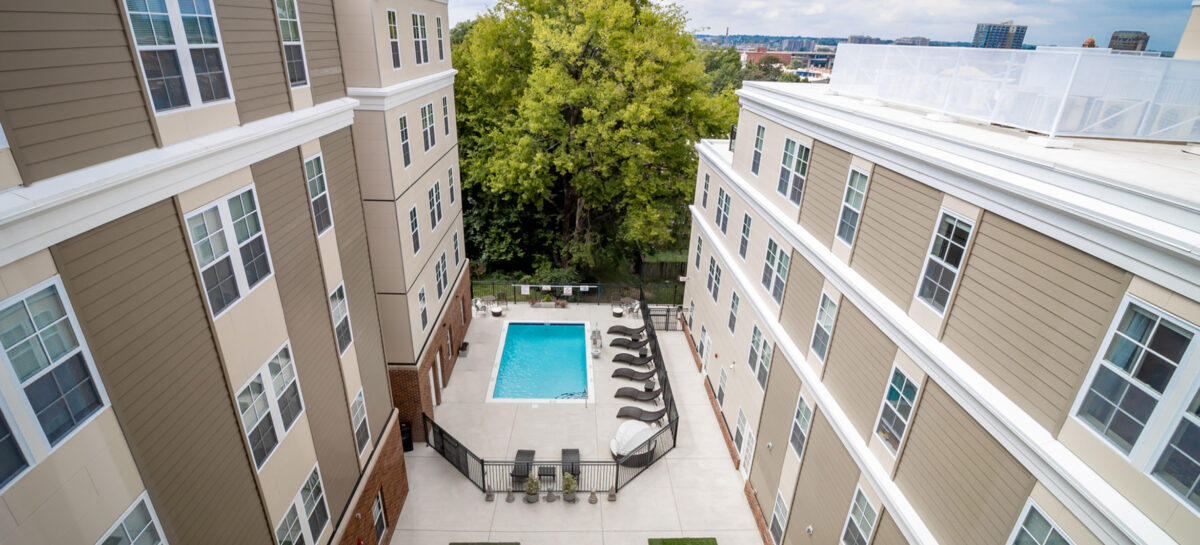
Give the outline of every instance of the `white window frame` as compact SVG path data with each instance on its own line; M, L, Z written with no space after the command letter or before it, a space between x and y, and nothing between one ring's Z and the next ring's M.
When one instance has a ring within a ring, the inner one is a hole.
M748 421L746 418L741 406L739 406L737 412L735 431L733 438L739 456L745 440L745 432L748 425Z
M297 386L301 402L301 410L293 421L290 426L285 427L278 399L282 392L276 391L269 368L270 362L284 350L288 350L294 367L294 351L290 348L290 340L284 342L263 364L234 391L235 403L239 425L243 431L242 438L247 447L252 465L256 465L255 471L260 472L277 452L287 436L301 417L305 415L307 408L299 382L298 372L294 380ZM249 434L252 430L247 428L242 418L241 409L237 404L237 397L257 379L261 379L263 386L263 394L268 404L266 417L271 419L276 435L276 444L260 464L254 460Z
M816 339L816 333L819 329L826 332L828 337L823 354L817 352L818 359L823 363L825 362L830 348L832 344L832 334L836 324L839 302L826 291L822 290L815 317L813 331L810 338L810 342L808 347L810 351L816 352L814 344ZM821 324L820 320L823 307L823 303L827 299L832 303L831 322L827 331Z
M444 128L444 133L447 138L450 134L450 120L448 95L444 95L442 98L442 104ZM440 28L439 30L439 36L440 34ZM440 36L439 41L440 43Z
M811 159L811 148L789 137L785 141L782 152L780 176L777 182L777 192L794 205L800 206L806 186L807 173ZM792 144L792 152L788 151L788 144Z
M765 392L766 384L769 378L769 372L773 355L774 347L770 340L764 334L763 341L759 355L759 361L755 375L755 379L759 386L761 391Z
M411 12L414 48L416 65L429 64L427 29L426 16L425 13Z
M438 48L438 57L439 61L445 61L443 34L442 16L435 16L435 20L436 36Z
M20 392L19 400L0 398L0 415L5 419L19 452L25 458L25 467L15 473L0 488L0 494L19 481L33 469L90 424L110 406L109 398L96 368L94 360L80 327L78 319L59 275L55 275L0 301L0 309L7 308L51 286L55 287L65 311L65 318L68 322L79 346L60 356L58 360L27 379L26 383L31 383L57 368L76 355L82 355L100 402L100 406L80 421L55 443L51 443L40 423L24 390L25 384L19 378L5 350L0 346L0 366L4 366L4 371L0 371L0 383L5 383L5 390Z
M940 208L923 260L921 272L912 296L939 316L943 316L949 308L962 275L963 267L968 258L972 240L976 233L977 229L974 221L967 218L946 208ZM957 267L953 267L955 277L947 296L946 308L939 310L931 302L927 301L920 295L923 283L930 264L930 259L934 260L943 267L949 267L948 263L932 255L933 249L938 237L938 231L945 215L967 225L970 229L966 243L964 247L962 260Z
M718 302L719 292L719 288L721 273L720 265L716 263L715 256L710 256L709 271L706 285L711 295L714 302Z
M408 124L407 121L407 115L400 115L398 118L401 157L404 169L408 169L412 163L412 158Z
M284 21L280 16L278 12L278 3L280 0L274 0L273 6L280 31L280 37L283 50L285 65L285 75L290 89L302 89L311 85L311 75L308 62L306 48L304 43L302 27L300 19L299 0L282 0L283 1L291 2L296 10L295 22L297 27L298 40L292 41L285 40L282 33ZM290 45L300 47L302 65L304 70L304 82L292 84L290 70L287 68L286 47Z
M426 287L423 285L418 292L419 315L421 320L421 329L422 331L428 327L427 304Z
M747 359L747 364L753 377L757 376L757 367L761 357L761 350L765 337L760 328L754 323L752 330L752 334L750 342L750 348Z
M413 246L413 254L415 255L419 254L421 247L420 238L419 215L415 205L410 208L409 213L410 241Z
M307 520L298 514L303 510L297 507L294 500L288 505L282 518L274 528L275 536L278 543L284 544L282 533L284 524L286 524L290 515L296 513L296 528L300 530L300 535L296 536L307 545L308 541L307 533ZM289 545L293 545L297 542L293 540ZM291 530L291 525L288 525L288 529Z
M768 237L768 243L764 255L764 264L760 282L772 299L778 304L782 303L785 290L788 271L790 267L790 253L784 251L783 246L776 243L772 237Z
M361 445L356 445L356 451L361 456L371 441L371 436L369 422L369 418L366 410L363 389L360 387L355 397L351 402L350 407L351 418L356 444L358 440L358 431L361 426L366 428L366 441ZM359 408L359 414L356 416L356 404Z
M310 471L305 473L303 478L292 501L292 506L296 508L305 543L317 544L319 539L330 526L332 521L332 513L329 509L327 487L321 474L318 461ZM322 525L320 534L313 536L308 519L310 514L305 507L303 499L303 490L305 485L315 472L322 491L320 498L326 512L326 522Z
M339 307L345 314L344 319L350 339L344 347L339 346L339 355L344 355L354 342L351 317L348 305L348 296L343 281L328 294L328 298L330 306L332 324L335 337L335 344L340 344L337 340L337 329L341 322L338 318ZM341 305L335 305L333 299L340 291L341 295Z
M202 277L203 271L219 262L220 257L202 268L196 251L195 242L191 237L188 221L216 206L220 218L222 234L226 245L226 250L231 260L236 285L240 295L217 313L212 313L212 306L207 289L201 279L200 288L204 295L210 315L216 320L247 298L249 294L265 283L264 281L274 276L276 271L270 249L270 245L263 220L261 203L258 198L255 184L249 184L201 206L185 215L183 228L188 235L187 239L195 269ZM229 206L229 200L250 190L254 201L261 231L257 234L263 239L264 251L271 271L260 278L253 286L249 285L234 228L234 222Z
M687 320L688 327L691 328L693 323L694 313L694 299L689 299L689 308Z
M735 334L738 308L740 302L740 298L735 289L732 292L728 323L728 328L731 333Z
M789 514L788 506L780 491L777 490L777 494L768 526L768 532L772 539L772 542L778 545L781 543L786 532L786 528ZM778 539L774 534L772 527L778 520L780 528ZM782 514L780 511L782 507Z
M744 262L747 256L752 226L752 218L748 213L744 213L743 221L739 243L738 254Z
M333 228L334 224L331 201L328 191L328 184L327 173L323 163L323 153L319 152L304 160L304 165L306 180L308 187L310 204L314 219L314 227L317 231L317 236L319 237ZM317 220L316 207L316 201L324 196L324 198L329 217L329 225L321 229ZM320 172L315 176L309 176L308 167L309 163L314 163L320 166ZM312 196L312 191L311 184L319 178L322 189L316 196Z
M724 396L727 384L727 373L723 366L720 371L718 386L716 393L716 397L718 402L718 406L723 407Z
M457 268L460 264L461 260L460 245L460 241L459 234L457 231L453 233L453 249L454 261Z
M756 128L756 135L752 153L751 172L754 176L758 176L760 171L763 148L765 141L765 128L762 124L758 124Z
M449 200L450 204L454 204L456 201L455 187L454 168L449 166L448 171L448 192Z
M1015 541L1023 528L1025 521L1031 510L1036 510L1041 517L1049 524L1052 532L1057 532L1060 537L1069 545L1074 543L1067 534L1039 505L1030 498L1026 502L1008 538L1005 542L1008 545L1015 545ZM1040 544L1042 545L1046 544L1044 540ZM1031 534L1030 537L1037 541ZM1025 535L1029 535L1027 531Z
M871 504L870 500L860 486L856 485L855 493L852 497L851 503L841 532L839 532L839 543L843 545L848 545L844 538L846 530L853 520L854 508L856 502L859 496L861 496L865 504L871 511L873 515L870 525L868 534L864 536L864 543L869 545L871 542L878 524L880 513L879 509ZM861 535L861 526L855 525Z
M420 108L421 125L423 140L423 148L425 154L436 147L436 124L433 103L430 102Z
M891 370L888 375L888 379L874 423L874 437L882 442L886 449L893 457L897 456L899 451L904 447L905 442L909 435L909 431L916 411L916 407L922 388L907 372L893 364ZM889 406L888 397L893 387L893 381L898 373L903 379L899 395L903 400L903 385L912 384L914 391L909 410L909 414L906 418L898 410L898 406L890 408L904 424L904 428L900 435L897 445L893 448L881 434L880 428L883 424L882 420L884 408Z
M753 461L755 453L757 439L753 430L747 425L745 432L745 438L740 456L739 468L745 480L748 480L751 473Z
M444 250L439 259L435 264L435 279L437 284L438 298L439 302L446 293L449 286L447 268L446 254Z
M697 242L695 254L695 267L697 271L701 271L700 270L702 259L702 253L703 239L701 235L697 235Z
M731 195L725 191L723 187L719 187L719 191L717 199L715 221L716 226L721 230L722 234L727 234L727 230L730 210L731 206Z
M710 174L705 172L704 176L704 180L701 197L701 202L702 208L707 209L707 202L709 193L710 181Z
M124 522L140 504L144 503L150 518L150 524L143 531L152 527L154 528L160 538L160 545L168 545L168 541L165 535L160 521L150 499L147 491L142 491L109 528L105 531L96 543L96 545L103 545L119 527L123 528ZM133 537L131 542L145 534L143 533ZM128 534L126 530L126 536L128 539Z
M811 427L812 420L815 414L814 407L808 404L803 392L798 394L795 412L793 413L792 426L789 427L789 436L788 438L789 450L795 454L799 460L803 461L803 455L810 441ZM792 439L795 435L797 427L802 428L800 431L803 437L803 441L800 450L796 449ZM807 418L802 424L796 419L802 415L801 409L803 407L807 413Z
M138 45L132 27L132 19L125 1L119 2L121 11L124 15L124 22L129 28L130 43L134 45L139 78L142 82L151 111L157 116L165 115L233 102L236 100L230 74L230 67L226 56L218 18L213 0L208 0L216 38L216 44L189 44L183 22L183 15L179 7L178 0L165 0L174 45ZM140 55L141 51L175 51L180 67L180 73L183 79L188 101L187 105L158 110L153 105L152 94L146 76L146 72ZM217 48L221 59L228 97L205 102L201 98L195 67L191 58L191 50L194 45L198 48Z
M398 17L398 12L394 9L387 9L386 18L385 22L388 30L389 54L392 58L393 70L398 70L402 68L402 56L400 48Z
M866 196L870 186L870 174L857 167L851 166L848 172L844 189L841 204L834 228L835 238L848 246L854 246L861 223L862 213L865 206ZM859 193L860 191L852 186L852 181L856 173L861 175L865 181L861 190L861 201L857 208L847 201L852 193ZM850 226L849 241L842 237L841 232L842 218L848 209L855 213L855 220Z
M431 231L435 231L443 216L442 212L441 201L440 180L436 180L433 184L427 191L427 197L429 210L429 214L431 226Z
M387 535L388 526L387 522L386 505L382 488L377 493L371 507L372 515L372 527L378 542L382 543L383 536ZM381 521L384 527L379 530L378 526Z

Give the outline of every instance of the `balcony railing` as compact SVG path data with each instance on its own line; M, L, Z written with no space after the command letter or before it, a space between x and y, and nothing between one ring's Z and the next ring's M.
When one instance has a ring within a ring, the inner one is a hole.
M862 45L840 44L830 86L836 93L913 107L950 116L1013 127L1056 137L1062 136L1185 142L1200 141L1200 61L1114 54L1108 51L1073 48L1047 48L1032 50Z

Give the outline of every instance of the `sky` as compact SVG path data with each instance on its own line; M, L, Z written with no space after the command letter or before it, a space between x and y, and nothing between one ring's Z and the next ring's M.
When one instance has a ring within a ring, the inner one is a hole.
M1191 0L676 0L690 15L689 29L696 33L723 34L727 25L731 34L803 35L807 36L838 37L861 34L891 39L904 36L921 36L944 41L971 41L976 23L1011 20L1028 26L1026 44L1078 46L1090 36L1103 48L1114 30L1142 30L1150 35L1149 49L1172 51L1177 45L1191 10ZM495 4L495 0L450 0L449 15L452 24L471 18Z

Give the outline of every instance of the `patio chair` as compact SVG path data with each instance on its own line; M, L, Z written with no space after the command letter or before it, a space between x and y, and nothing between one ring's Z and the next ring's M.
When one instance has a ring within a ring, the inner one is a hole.
M637 401L651 401L655 400L662 395L663 391L661 388L648 392L642 389L631 387L623 387L618 389L614 395L614 398L628 398Z
M577 449L562 449L562 470L564 474L570 474L574 476L578 487L580 474L580 451Z
M524 482L530 474L535 453L535 450L518 450L514 462L513 469L510 474L512 478L514 485L523 486Z
M625 338L615 338L610 341L610 346L636 350L646 346L649 342L649 339L645 339L638 341Z
M619 353L614 356L612 362L637 366L648 366L653 360L653 355L642 356L638 356L628 353Z
M629 418L650 423L656 422L664 417L669 409L665 408L656 411L647 411L637 407L629 406L618 409L617 418Z
M614 325L609 328L607 332L609 334L620 335L628 337L635 338L641 335L645 331L646 327L644 326L636 328L631 328L620 325Z
M624 378L633 380L643 382L655 377L656 373L654 370L640 371L640 372L630 368L618 368L610 375L614 378Z

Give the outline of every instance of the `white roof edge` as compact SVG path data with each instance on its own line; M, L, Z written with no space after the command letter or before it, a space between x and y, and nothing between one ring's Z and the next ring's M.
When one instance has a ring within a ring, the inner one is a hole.
M32 184L0 191L0 267L140 209L309 141L351 125L358 100L342 98L297 111L280 114L159 148L155 148L62 174Z
M347 87L347 95L359 101L358 110L386 111L453 84L457 70L451 69L405 81L385 87Z
M1153 196L1110 186L1087 191L1088 186L1102 183L1047 165L963 143L950 143L941 137L789 95L781 95L751 83L739 92L743 108L878 164L937 189L987 209L1200 302L1200 211ZM1124 191L1127 199L1118 204L1092 196L1101 192ZM1140 202L1148 211L1129 209L1127 202ZM1074 185L1050 182L1069 178ZM1037 178L1025 173L1038 172Z
M837 257L814 237L775 205L764 198L723 160L711 141L701 141L697 146L701 160L711 166L733 190L796 250L933 379L963 408L1103 541L1141 545L1175 543L1173 539L1102 478L1099 474L1060 443L1043 427L950 349L931 335L873 285ZM777 340L788 336L773 316L768 322ZM806 366L793 363L793 368L805 378ZM704 217L693 212L703 225ZM713 244L722 251L727 252L721 244ZM746 290L748 297L754 290Z

